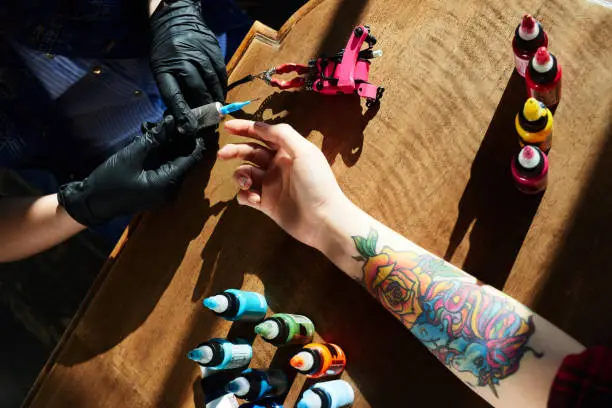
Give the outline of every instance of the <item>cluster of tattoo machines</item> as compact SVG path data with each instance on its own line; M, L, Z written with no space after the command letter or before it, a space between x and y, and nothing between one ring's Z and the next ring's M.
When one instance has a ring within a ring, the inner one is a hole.
M548 36L539 22L532 15L526 14L516 29L512 43L517 73L524 77L528 98L523 107L515 117L515 126L521 151L511 160L511 173L517 188L521 191L528 194L535 194L540 193L546 189L547 185L549 165L548 154L552 146L553 114L561 98L561 87L562 71L561 66L554 55L548 51Z
M346 368L346 357L344 352L338 345L322 342L313 342L315 330L313 322L306 316L278 312L267 317L268 305L264 296L258 293L233 289L228 289L204 300L204 306L223 319L254 325L253 331L266 342L278 347L293 345L302 345L289 360L289 366L300 374L304 375L311 379L321 380L303 392L296 406L298 408L331 408L350 407L354 400L354 392L350 384L343 380L329 378L337 378ZM243 408L282 408L282 401L290 387L287 373L280 369L268 368L248 368L253 357L253 347L245 340L232 340L213 338L199 345L188 353L187 357L199 365L202 372L202 380L207 408L238 408L238 398L244 400Z

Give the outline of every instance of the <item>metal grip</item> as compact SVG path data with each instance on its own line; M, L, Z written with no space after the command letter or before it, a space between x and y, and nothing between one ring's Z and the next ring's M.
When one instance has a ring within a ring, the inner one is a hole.
M196 117L197 121L197 129L201 129L203 128L217 125L221 120L223 116L221 115L220 110L222 104L218 102L214 102L209 104L198 107L191 110L192 114Z

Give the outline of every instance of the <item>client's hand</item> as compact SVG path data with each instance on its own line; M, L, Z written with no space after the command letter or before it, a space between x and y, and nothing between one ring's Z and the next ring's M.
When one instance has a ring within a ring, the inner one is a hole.
M225 123L225 127L230 133L255 139L263 143L246 142L242 144L228 144L218 151L218 157L223 160L238 159L244 162L235 170L234 177L241 189L238 195L238 203L258 209L267 215L292 236L305 244L316 247L320 240L319 235L326 221L349 202L340 189L328 163L319 149L286 124L274 125L243 120L232 120Z

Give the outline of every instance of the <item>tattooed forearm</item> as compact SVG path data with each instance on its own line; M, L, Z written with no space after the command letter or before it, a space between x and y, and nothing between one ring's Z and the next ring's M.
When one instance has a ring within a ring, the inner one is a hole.
M486 286L480 285L472 278L432 255L413 251L395 251L387 246L377 251L378 233L372 229L367 237L352 236L359 255L356 259L363 263L363 282L367 289L417 337L440 361L451 369L473 375L474 381L469 385L488 386L497 397L496 386L504 379L518 370L521 359L529 351L539 358L541 354L529 348L527 344L535 329L532 316L522 317L506 297Z

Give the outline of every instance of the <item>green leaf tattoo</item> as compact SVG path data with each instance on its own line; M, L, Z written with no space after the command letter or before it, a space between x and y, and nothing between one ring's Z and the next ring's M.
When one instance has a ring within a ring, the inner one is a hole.
M356 248L362 257L366 259L376 256L376 246L378 239L378 232L371 228L367 238L362 237L358 236L351 236L355 244Z

